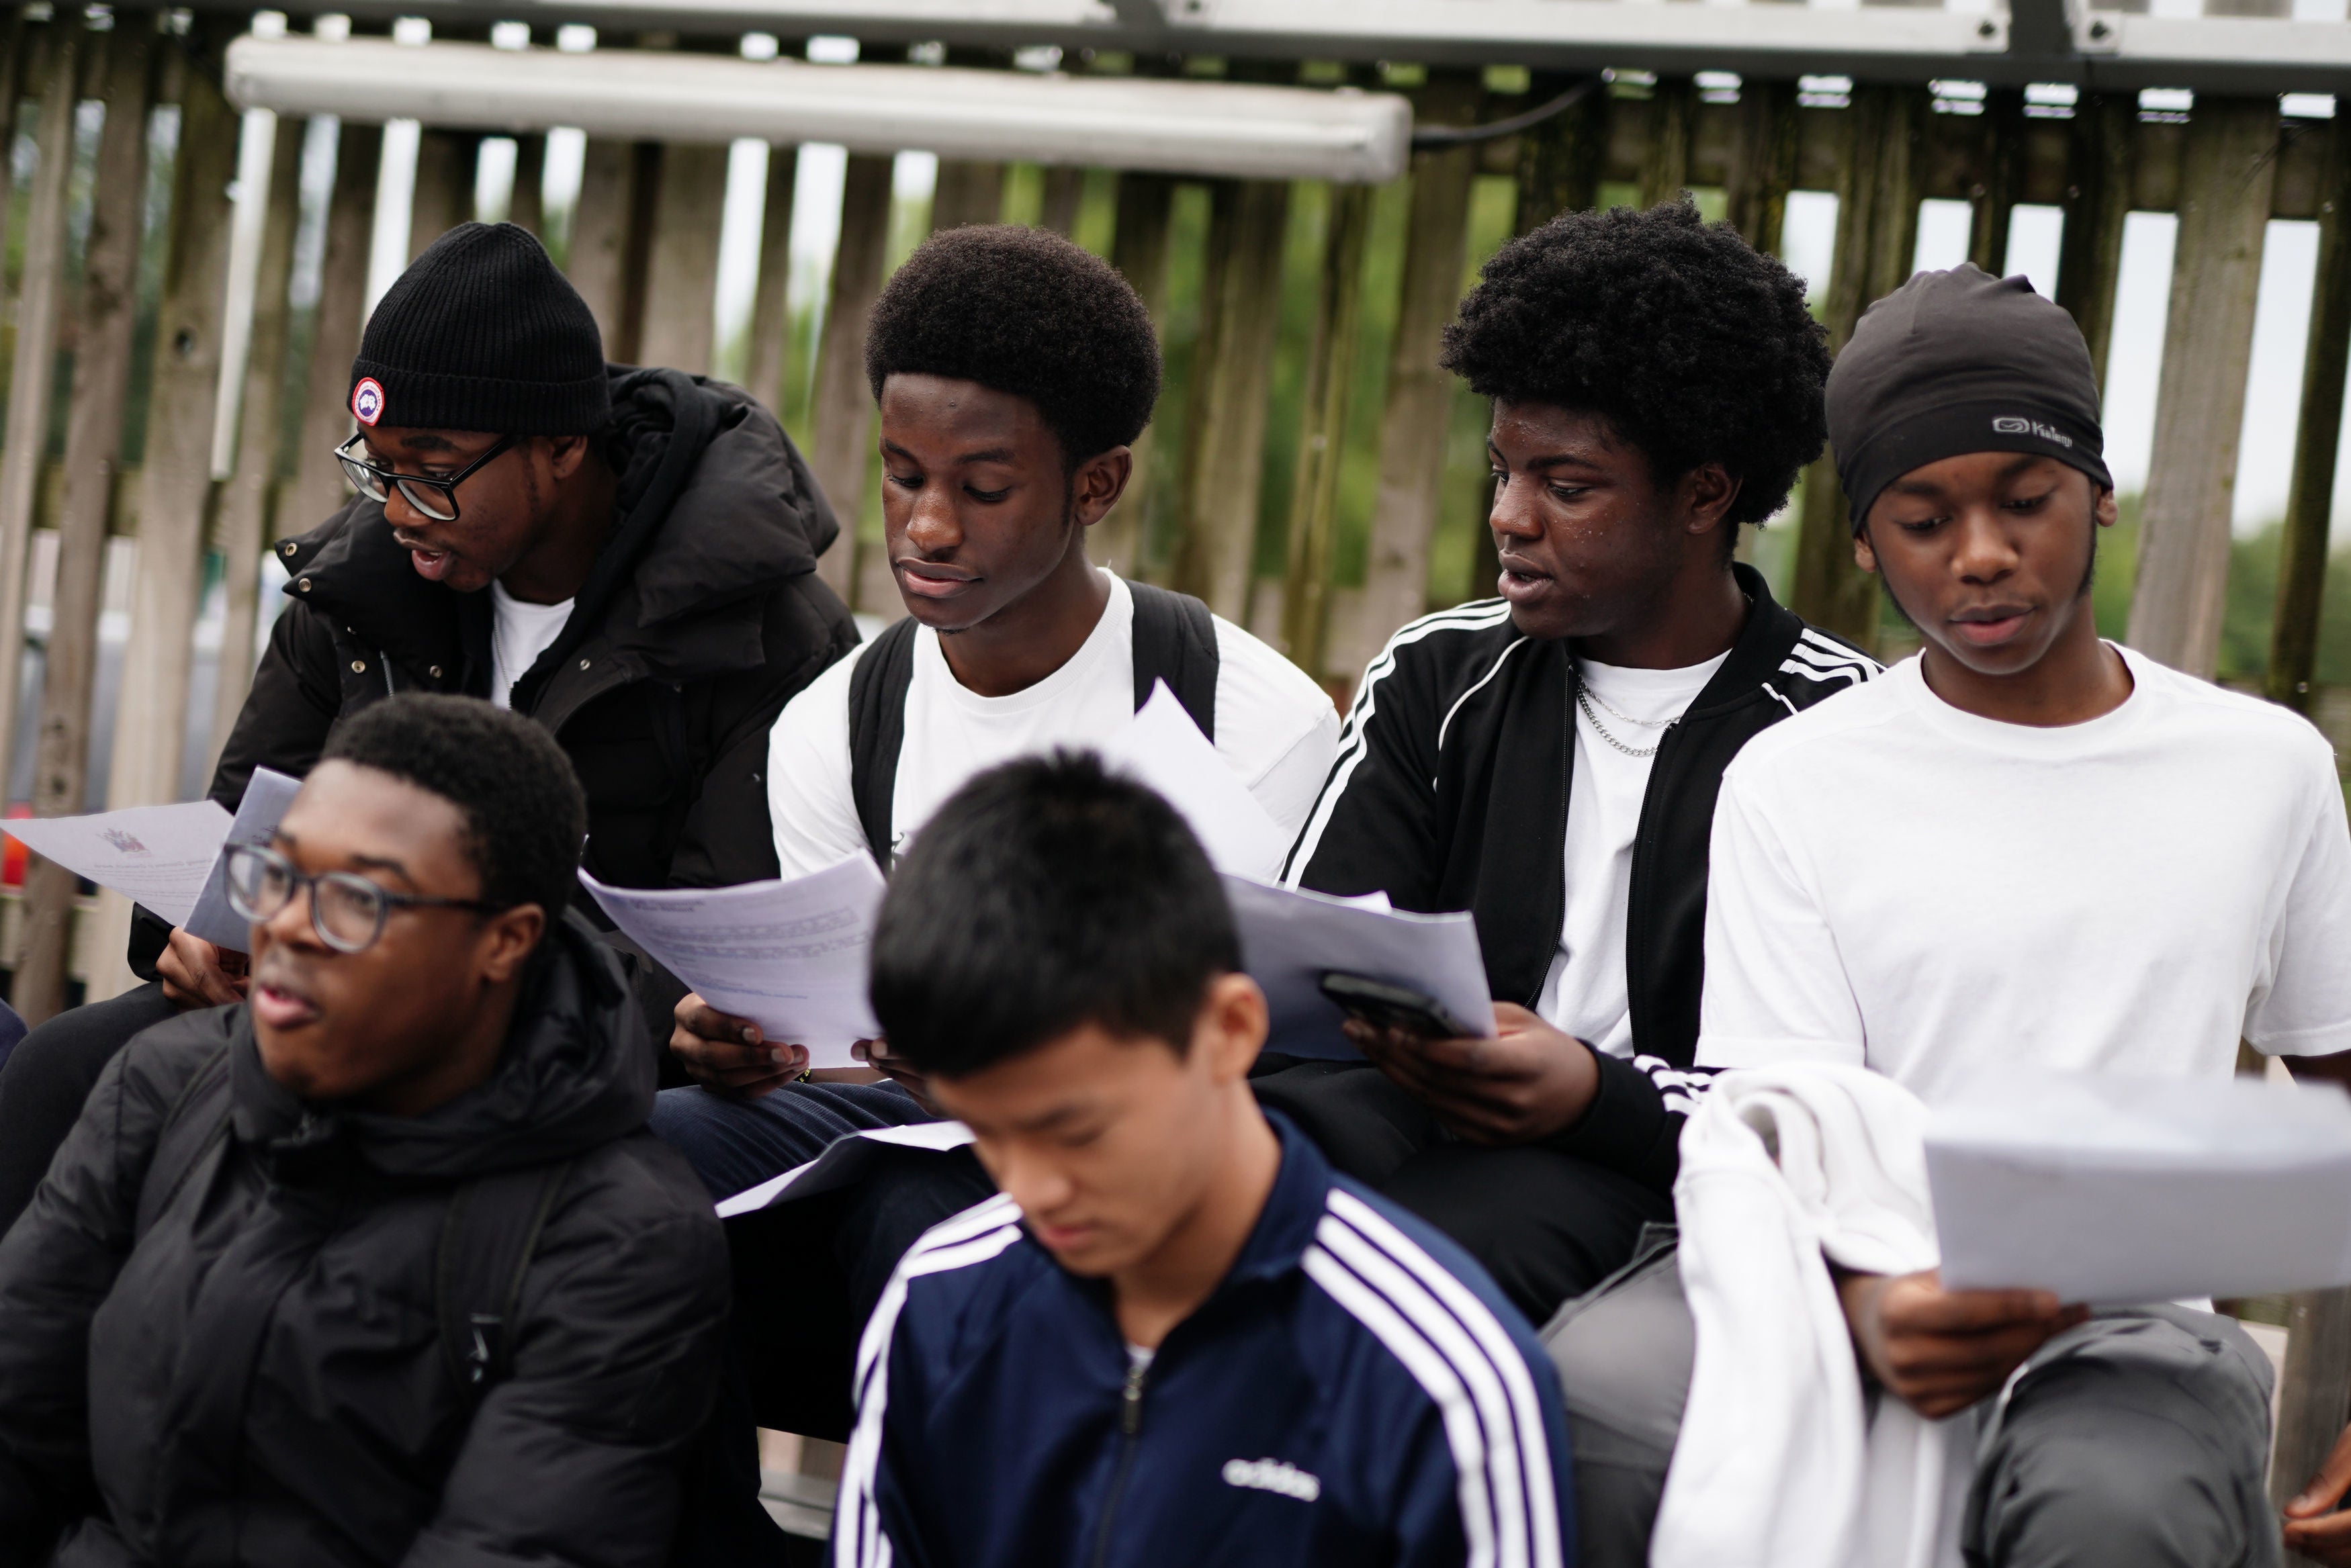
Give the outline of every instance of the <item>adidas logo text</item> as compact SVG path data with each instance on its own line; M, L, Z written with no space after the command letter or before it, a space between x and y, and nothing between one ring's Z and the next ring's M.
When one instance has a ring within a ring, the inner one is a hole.
M1222 1479L1230 1486L1267 1490L1306 1502L1314 1502L1320 1496L1320 1480L1286 1461L1269 1459L1251 1460L1236 1459L1227 1461L1221 1471Z

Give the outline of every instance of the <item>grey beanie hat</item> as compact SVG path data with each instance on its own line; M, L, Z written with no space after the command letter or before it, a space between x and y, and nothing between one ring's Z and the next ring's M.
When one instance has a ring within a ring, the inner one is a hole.
M1883 489L1907 472L1950 457L1979 452L2018 452L2048 456L2080 470L2104 489L2113 483L2104 461L2097 382L2085 340L2068 311L2035 293L2024 276L1996 278L1970 264L1947 271L1922 272L1868 307L1832 369L1824 393L1830 441L1856 533Z

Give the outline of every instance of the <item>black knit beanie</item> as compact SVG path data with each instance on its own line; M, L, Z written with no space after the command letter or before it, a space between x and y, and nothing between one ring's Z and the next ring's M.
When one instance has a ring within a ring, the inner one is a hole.
M2113 486L2103 455L2097 383L2085 340L2068 311L2035 293L2023 276L1997 279L1971 264L1947 271L1921 272L1867 308L1831 370L1825 392L1829 434L1855 533L1882 490L1907 472L1948 458L1983 451L2045 454L2080 470L2104 489Z
M466 223L448 231L423 252L389 288L370 317L353 366L349 408L360 425L458 430L529 436L594 433L608 421L610 400L601 336L592 313L532 234L514 224Z

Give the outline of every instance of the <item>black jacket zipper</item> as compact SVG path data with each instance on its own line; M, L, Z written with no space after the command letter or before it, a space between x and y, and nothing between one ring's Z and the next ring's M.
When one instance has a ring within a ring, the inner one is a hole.
M1141 1416L1141 1403L1148 1372L1148 1362L1131 1365L1123 1386L1119 1424L1122 1436L1121 1456L1103 1510L1092 1562L1093 1568L1102 1568L1107 1563L1115 1516L1134 1462Z

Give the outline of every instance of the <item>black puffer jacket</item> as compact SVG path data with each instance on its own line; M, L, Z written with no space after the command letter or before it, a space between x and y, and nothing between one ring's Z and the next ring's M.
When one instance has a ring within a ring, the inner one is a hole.
M612 368L610 456L619 478L620 522L557 641L515 687L513 706L551 729L577 767L590 806L587 868L607 882L640 887L724 885L777 875L764 778L767 732L785 702L858 640L847 609L813 571L839 528L819 488L777 421L744 391L674 370ZM360 497L316 530L278 545L292 602L277 621L209 794L233 810L256 764L299 776L314 763L337 722L396 688L489 695L491 608L487 593L460 594L420 577L385 524L381 504Z
M653 1059L614 957L574 915L543 950L496 1076L447 1106L412 1119L319 1109L301 1103L265 1075L243 1006L187 1014L144 1033L111 1062L32 1205L0 1243L0 1565L56 1562L59 1568L334 1568L361 1564L650 1565L663 1561L678 1509L680 1450L707 1412L727 1293L725 1241L705 1195L681 1158L643 1129L653 1095ZM473 1405L446 1364L437 1317L436 1257L452 1190L489 1172L566 1163L509 1323L510 1371ZM133 1242L141 1188L164 1123L190 1083L199 1085L179 1114L228 1127Z

